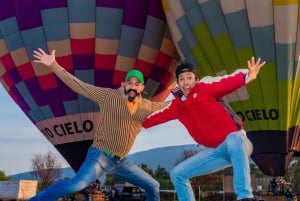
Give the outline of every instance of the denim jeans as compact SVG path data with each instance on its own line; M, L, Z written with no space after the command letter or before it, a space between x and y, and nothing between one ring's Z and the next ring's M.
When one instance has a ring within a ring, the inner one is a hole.
M103 175L109 173L121 180L125 181L142 188L146 191L147 195L147 199L153 201L159 201L159 183L135 164L124 158L120 160L117 160L106 155L102 150L95 147L90 147L88 151L87 156L77 173L72 179L68 180L60 180L56 182L36 195L36 196L27 201L57 201L61 197L80 191L88 186L98 178Z
M209 174L223 169L228 167L233 166L233 182L234 190L237 196L237 199L248 198L253 198L250 175L249 157L253 149L252 144L247 138L244 130L239 130L241 131L234 132L228 135L226 139L219 146L215 148L205 148L195 155L187 159L180 163L174 168L170 172L171 179L175 187L179 201L195 201L195 198L189 179L193 177L198 176Z

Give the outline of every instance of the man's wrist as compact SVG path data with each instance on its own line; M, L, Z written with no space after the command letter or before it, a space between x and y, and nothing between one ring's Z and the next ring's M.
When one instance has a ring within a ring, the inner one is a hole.
M256 75L252 74L248 72L245 76L245 83L247 84L256 79Z

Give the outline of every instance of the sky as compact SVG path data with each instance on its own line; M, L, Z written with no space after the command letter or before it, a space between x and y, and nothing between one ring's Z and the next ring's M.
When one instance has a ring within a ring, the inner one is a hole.
M7 176L25 172L31 171L31 161L35 154L45 154L49 151L55 154L62 165L62 167L69 167L69 166L62 156L55 148L42 134L22 111L16 103L12 99L0 83L0 170L4 172ZM138 152L160 147L188 144L195 144L192 138L188 134L185 128L176 120L148 129L143 129L138 136L134 145L130 153ZM173 98L170 95L167 99Z

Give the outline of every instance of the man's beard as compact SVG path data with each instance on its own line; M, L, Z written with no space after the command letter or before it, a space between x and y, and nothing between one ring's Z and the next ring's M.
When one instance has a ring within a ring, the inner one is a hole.
M138 95L139 97L139 94L136 90L130 89L127 91L125 89L125 94L127 97L129 102L133 102ZM134 95L129 96L129 94L131 94L134 93Z

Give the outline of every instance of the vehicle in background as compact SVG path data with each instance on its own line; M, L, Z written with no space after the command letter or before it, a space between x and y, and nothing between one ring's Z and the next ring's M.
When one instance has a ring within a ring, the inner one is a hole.
M121 191L119 191L117 195L117 199L120 201L146 201L146 194L145 190L142 189L136 186L124 186Z

